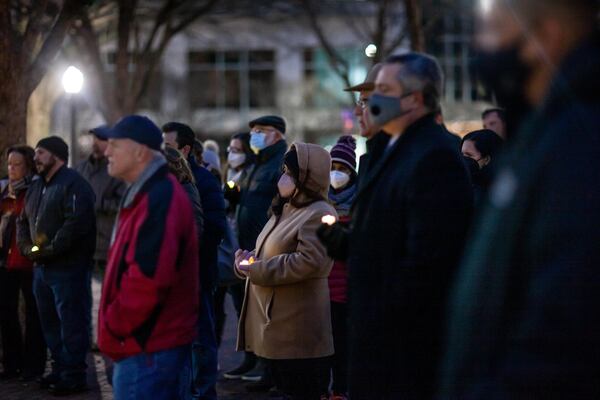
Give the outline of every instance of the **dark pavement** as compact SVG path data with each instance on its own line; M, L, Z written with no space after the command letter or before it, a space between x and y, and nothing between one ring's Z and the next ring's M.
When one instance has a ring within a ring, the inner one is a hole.
M235 368L241 362L243 355L235 351L237 320L236 314L228 295L226 305L227 320L226 322L224 336L219 355L219 363L221 369L217 388L220 400L258 400L271 399L267 393L248 393L241 381L232 381L223 379L222 372ZM106 379L106 362L99 353L89 353L88 358L88 378L89 390L83 393L66 397L75 400L113 400L112 390ZM0 400L36 400L56 398L40 388L35 382L24 384L15 379L7 381L0 382ZM95 295L100 295L95 290Z

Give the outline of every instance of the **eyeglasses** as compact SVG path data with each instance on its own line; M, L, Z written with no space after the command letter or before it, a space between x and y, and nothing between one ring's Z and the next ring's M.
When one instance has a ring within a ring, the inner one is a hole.
M368 106L368 99L360 99L356 101L356 105L361 108L364 109Z

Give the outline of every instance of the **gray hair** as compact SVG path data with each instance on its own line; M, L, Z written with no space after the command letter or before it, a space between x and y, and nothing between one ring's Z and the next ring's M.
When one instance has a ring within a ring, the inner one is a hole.
M418 91L423 92L424 104L430 111L438 112L441 109L440 104L443 91L443 87L444 79L442 70L436 58L427 54L415 52L411 52L405 54L389 56L385 61L386 64L400 64L401 68L397 76L397 80L402 86L406 93Z

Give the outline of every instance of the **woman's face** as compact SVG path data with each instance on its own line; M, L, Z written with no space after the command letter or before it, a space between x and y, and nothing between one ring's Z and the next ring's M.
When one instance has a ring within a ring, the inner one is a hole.
M243 146L241 141L238 139L232 139L230 142L229 149L228 147L228 152L236 154L243 154L244 152Z
M345 173L350 176L352 173L352 171L345 165L341 163L337 162L333 162L331 167L331 171L337 171Z
M13 150L8 156L8 176L9 180L13 182L18 181L24 178L28 173L27 166L25 161L25 157L21 154Z
M295 183L290 171L284 165L284 172L281 176L278 182L278 190L281 197L287 199L292 197L296 189Z
M482 157L480 151L476 148L475 143L471 140L464 140L462 147L462 152L463 156L470 158L474 160L478 163L480 169L489 163L491 157Z

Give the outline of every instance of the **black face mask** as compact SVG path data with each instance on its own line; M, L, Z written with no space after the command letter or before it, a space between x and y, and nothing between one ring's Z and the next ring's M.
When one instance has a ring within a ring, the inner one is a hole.
M531 109L531 107L525 98L525 85L531 74L531 69L520 60L519 54L523 40L518 40L509 47L495 52L481 52L476 55L472 64L472 70L485 88L495 95L498 105L502 107L506 110L507 120L507 130L508 134L514 133L523 118Z
M469 157L465 156L463 156L463 160L471 178L474 183L476 183L479 175L480 175L481 170L477 161Z

